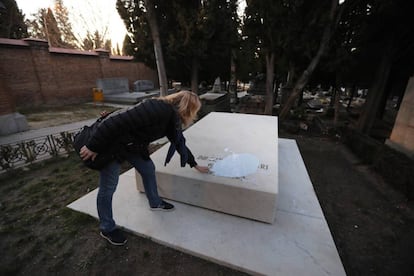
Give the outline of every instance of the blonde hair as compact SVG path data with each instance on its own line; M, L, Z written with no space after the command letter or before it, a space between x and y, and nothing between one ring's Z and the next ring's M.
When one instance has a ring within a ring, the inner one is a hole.
M169 95L160 98L160 99L173 105L176 107L181 119L184 126L187 126L193 122L197 118L197 114L201 107L201 102L197 94L190 91L185 90Z

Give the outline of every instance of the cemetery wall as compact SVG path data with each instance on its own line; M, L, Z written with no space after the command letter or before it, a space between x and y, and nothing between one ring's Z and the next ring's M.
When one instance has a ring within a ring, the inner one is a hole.
M0 115L8 114L15 111L16 107L38 106L43 104L50 105L59 105L71 103L79 103L92 101L92 90L96 85L96 79L101 78L126 77L129 81L131 90L135 81L141 79L151 80L158 86L157 72L140 62L135 62L132 57L110 55L108 51L101 49L92 52L49 47L48 42L43 40L35 39L14 40L0 38Z

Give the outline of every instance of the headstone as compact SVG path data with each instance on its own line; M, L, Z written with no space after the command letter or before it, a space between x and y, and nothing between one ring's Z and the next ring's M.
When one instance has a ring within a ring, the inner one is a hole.
M250 82L250 85L248 91L249 94L258 95L265 95L266 93L266 79L264 74L262 73L258 73L254 79Z
M156 172L159 192L162 197L221 212L273 224L275 217L278 189L278 134L277 117L269 116L212 112L185 131L184 135L188 145L195 157L198 164L211 167L212 174L202 174L188 166L180 168L180 156L176 153L170 163L164 166L164 162L169 147L168 143L150 156L156 165ZM140 177L138 174L136 178L138 190L144 191Z
M182 87L182 83L181 82L173 81L172 84L172 88L176 90L176 91L180 91Z
M107 102L117 103L124 104L135 104L142 101L142 100L154 97L158 97L160 92L156 91L148 91L146 92L128 92L115 94L107 95L105 96L104 101Z
M206 104L210 104L217 103L221 97L225 96L227 94L215 93L208 92L201 95L200 94L200 98L203 102L204 100L208 103Z
M222 88L221 90L221 82L220 77L217 77L214 82L212 90L213 93L217 93L221 92Z
M143 92L147 91L154 90L154 83L150 80L138 80L134 82L134 91L137 92Z
M149 80L141 80L134 83L136 89L138 88L146 92L141 91L131 92L129 90L129 83L127 78L104 78L102 79L97 79L97 87L103 91L104 97L104 102L110 102L126 104L135 104L147 98L155 97L159 96L159 91L150 90L151 87L153 90L154 84Z
M216 93L208 92L201 95L200 94L200 99L202 102L202 107L200 111L200 115L201 117L211 112L230 112L230 102L228 93Z
M17 112L16 112L4 115L0 115L0 135L7 135L20 132L25 131L29 129L29 125L28 124L25 116Z
M98 88L102 89L104 95L117 94L121 93L130 92L129 89L129 83L127 78L105 78L101 79L97 79L96 83Z

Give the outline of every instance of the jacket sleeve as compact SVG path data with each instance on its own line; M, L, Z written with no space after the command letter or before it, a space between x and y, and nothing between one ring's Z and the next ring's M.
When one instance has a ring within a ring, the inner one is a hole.
M175 113L171 121L171 126L170 130L167 135L167 137L170 141L170 146L166 156L165 165L169 162L176 151L180 154L180 158L181 168L188 164L192 167L196 166L197 164L193 155L189 148L186 145L181 126L181 121L175 111Z
M191 167L197 166L198 165L196 161L195 160L194 156L188 147L186 147L187 152L188 154L188 158L187 162L190 166Z

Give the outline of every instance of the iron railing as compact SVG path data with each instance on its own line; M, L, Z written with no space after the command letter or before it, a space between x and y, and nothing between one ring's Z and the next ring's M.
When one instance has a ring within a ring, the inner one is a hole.
M74 150L73 145L73 140L74 136L80 129L62 132L56 134L52 134L31 139L21 141L14 143L0 145L0 173L13 169L24 166L43 160L61 155L66 155Z

